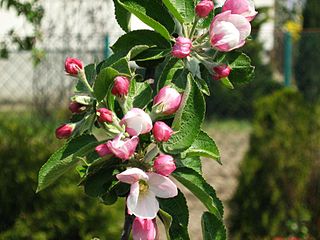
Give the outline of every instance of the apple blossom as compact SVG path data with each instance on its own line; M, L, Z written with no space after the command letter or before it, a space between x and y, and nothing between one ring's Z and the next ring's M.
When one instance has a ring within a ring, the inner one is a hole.
M156 219L145 219L137 217L136 217L133 222L132 229L132 234L133 240L155 240L155 239L157 235L157 230Z
M174 57L179 58L185 58L189 56L191 52L192 45L192 41L190 39L183 37L179 36L181 37L176 38L176 41L173 47L172 52L171 52Z
M157 114L170 115L175 113L179 108L181 101L182 97L180 93L175 89L168 86L166 86L161 89L155 97L153 102L154 106L153 107Z
M150 172L145 172L138 168L131 168L121 173L116 175L117 179L122 182L129 184L131 184L130 192L127 199L127 205L129 212L133 214L137 217L148 219L154 219L159 211L159 203L156 197L161 198L170 198L175 197L178 193L177 187L169 178L156 173Z
M137 136L141 134L145 134L151 131L152 129L152 121L149 115L146 113L141 109L137 108L134 108L129 111L126 114L122 119L120 123L120 125L125 125L126 127L126 131L132 136Z
M86 106L77 102L73 101L71 102L70 102L69 106L69 110L73 113L78 114L84 112L86 110Z
M97 110L98 120L98 121L102 123L105 122L112 123L113 121L113 112L106 108L101 108Z
M120 97L125 96L127 95L129 90L130 82L128 78L123 76L119 76L114 79L114 83L113 87L111 91L113 95Z
M220 65L219 65L213 68L214 73L213 78L215 80L221 80L219 79L224 78L228 77L232 69L227 65L226 64L222 64Z
M169 176L174 170L175 172L176 166L173 157L169 155L164 154L160 154L154 161L154 166L153 164L154 169L157 173L162 175L165 176Z
M165 123L161 121L157 121L154 125L153 130L153 134L156 141L161 142L167 142L170 138L173 132L173 130Z
M127 160L131 158L134 153L139 142L139 138L135 136L131 138L126 138L128 139L121 140L122 136L122 134L120 134L112 140L110 140L107 142L107 146L112 153L117 157L123 160Z
M65 139L69 138L72 134L76 126L76 124L72 123L68 123L70 124L63 124L59 127L56 129L55 134L58 139Z
M214 4L212 0L201 0L196 6L195 10L198 17L203 18L207 17L214 8Z
M228 11L230 10L232 14L238 14L244 16L248 21L252 21L254 19L258 12L255 9L255 8L254 4L252 0L226 0L226 1L223 6L222 10L223 12Z
M210 41L212 46L216 49L223 52L228 52L238 48L242 47L245 43L246 38L250 35L251 31L251 26L248 20L244 17L240 15L236 14L232 14L231 11L226 11L215 16L211 24L210 29Z
M68 57L65 61L65 69L66 73L72 76L77 76L80 70L83 70L83 64L80 60L76 58L72 58Z
M103 157L107 155L111 155L112 153L108 147L109 146L105 143L103 144L101 144L96 147L95 150L100 157Z

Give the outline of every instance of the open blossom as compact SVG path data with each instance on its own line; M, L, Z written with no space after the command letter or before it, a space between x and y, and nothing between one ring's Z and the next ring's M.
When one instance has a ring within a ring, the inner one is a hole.
M196 6L195 10L197 15L202 18L203 18L207 17L214 8L214 4L212 0L201 0Z
M152 129L152 121L150 117L150 116L141 109L137 108L133 108L128 112L126 114L121 121L120 124L126 126L126 131L132 136L137 136L141 134L145 134L151 131Z
M105 108L101 108L97 110L98 120L98 121L102 123L105 122L112 123L113 121L113 112L108 109Z
M153 134L156 141L161 142L167 142L170 138L173 133L173 130L165 123L161 121L156 121L153 128Z
M210 41L212 46L218 50L224 52L228 52L238 48L242 47L245 43L246 38L250 35L251 31L251 26L248 20L244 17L240 15L236 14L232 14L231 11L226 11L222 13L215 16L211 24L210 29Z
M156 197L161 198L170 198L175 197L178 193L177 187L169 178L156 173L150 172L145 172L138 168L131 168L121 173L116 176L119 181L129 184L131 184L130 192L127 201L127 205L129 212L137 217L147 219L154 219L159 211L159 203Z
M83 64L80 60L76 58L72 58L68 57L65 61L65 70L68 74L73 76L77 76L80 70L83 70Z
M155 97L154 100L154 107L156 108L156 112L165 115L170 115L175 113L179 108L181 101L182 97L180 93L176 90L175 89L168 86L164 87L163 87Z
M252 0L227 0L224 4L222 10L223 12L228 11L230 10L232 14L238 14L244 16L248 21L252 21L254 19L258 12L255 9L255 8L254 4Z
M176 166L174 160L172 156L164 154L160 154L155 160L153 166L156 172L164 176L169 176L172 172L176 170Z
M72 123L68 124L64 124L57 128L55 132L56 137L59 139L65 139L69 138L72 134L76 126L76 124Z
M223 65L219 65L213 68L214 73L213 78L215 80L220 80L220 79L228 77L232 69L226 64L221 64Z
M112 91L112 94L119 97L127 95L129 90L130 82L128 78L123 76L119 76L114 79L114 83L111 93Z
M132 234L133 240L155 240L155 239L157 235L157 228L156 219L145 219L137 217L136 217L133 222L132 229Z
M176 38L176 41L173 47L172 51L172 55L177 58L185 58L189 56L191 52L192 45L192 41L190 39L186 38L179 36L181 37Z
M123 160L127 160L131 158L134 153L139 142L139 138L135 136L131 138L126 138L128 139L121 140L122 136L122 134L120 134L112 140L110 140L107 142L107 146L110 151L117 157Z
M109 146L105 143L103 144L101 144L96 147L95 150L100 157L103 157L107 155L112 155L112 153L108 147Z

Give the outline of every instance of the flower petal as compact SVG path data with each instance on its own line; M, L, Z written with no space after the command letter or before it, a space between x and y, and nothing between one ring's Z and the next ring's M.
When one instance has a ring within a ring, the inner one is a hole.
M157 197L164 198L169 198L177 196L178 192L177 187L169 178L156 173L147 173L148 177L149 175L149 180L148 182L150 191L152 191Z
M134 209L130 209L133 214L138 217L148 219L154 219L156 216L159 210L159 204L157 199L156 198L156 197L152 191L148 191L144 193L139 195L138 201L135 208ZM129 209L129 204L128 207Z
M116 175L117 179L122 182L130 184L133 184L139 181L139 179L148 180L148 176L145 172L138 168L131 168L121 173Z
M139 193L139 183L137 182L132 184L130 189L130 193L127 199L127 203L128 213L133 214L133 211L131 210L135 209L138 203Z

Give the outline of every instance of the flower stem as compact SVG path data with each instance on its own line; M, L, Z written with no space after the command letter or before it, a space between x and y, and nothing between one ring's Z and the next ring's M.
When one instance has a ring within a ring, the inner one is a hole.
M123 228L123 233L122 231L121 239L119 240L129 240L131 230L134 218L134 216L133 215L129 215L128 212L128 210L126 206L125 208L125 220Z
M94 92L92 88L88 82L85 74L84 70L80 70L79 73L79 80L83 83L90 93L92 95L93 95L93 91Z
M189 39L193 39L192 38L196 30L197 22L198 24L199 19L197 16L194 21L193 26L190 33L189 38Z
M196 41L196 42L200 42L200 43L209 35L209 31L199 37Z

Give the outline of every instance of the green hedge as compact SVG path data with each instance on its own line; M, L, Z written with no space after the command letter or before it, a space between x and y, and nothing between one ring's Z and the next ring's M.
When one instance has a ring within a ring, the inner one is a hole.
M54 130L58 124L54 121L33 118L29 113L17 113L0 113L0 167L1 171L0 178L0 239L18 240L41 239L90 239L94 237L111 240L119 238L120 227L122 223L123 207L121 203L112 207L107 207L84 195L82 189L75 187L79 178L75 174L71 174L53 187L39 194L35 194L37 175L39 169L59 144L54 135Z
M292 236L305 237L309 234L313 235L316 239L320 239L319 230L320 218L319 214L320 200L320 190L319 186L320 178L319 154L320 144L320 112L313 106L307 104L300 93L291 89L285 89L262 99L257 102L250 148L241 166L241 172L239 178L239 186L231 202L232 211L231 222L231 233L235 239L269 239L276 236Z

